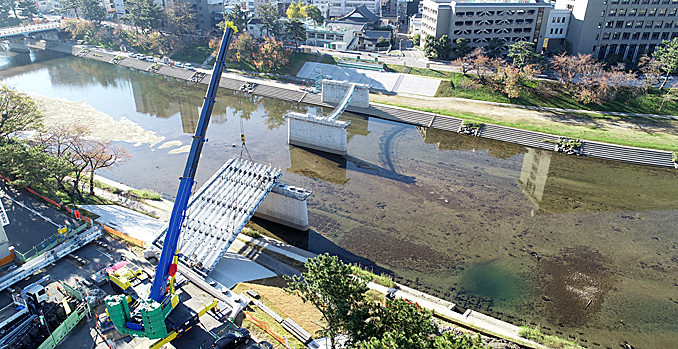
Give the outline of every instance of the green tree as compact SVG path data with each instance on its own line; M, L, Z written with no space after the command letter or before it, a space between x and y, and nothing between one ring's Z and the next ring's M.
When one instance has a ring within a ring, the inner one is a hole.
M239 32L242 32L246 30L247 20L247 13L243 11L241 6L237 3L229 12L224 15L225 22L232 22ZM219 27L223 30L223 27L221 27L222 22Z
M127 0L125 4L125 11L126 9L125 19L138 31L140 28L143 32L147 32L153 29L160 28L164 20L164 13L161 7L152 0Z
M19 10L20 16L25 18L29 18L29 19L37 15L38 11L36 4L36 2L32 0L21 0L16 2L15 13L16 16L16 10Z
M537 61L540 55L534 50L534 44L530 42L526 41L519 41L509 45L508 57L512 59L514 66L521 70L528 65L533 63Z
M78 11L79 1L80 0L59 0L60 7L62 15L63 14L67 14L73 11L77 17L81 17Z
M504 46L504 40L500 38L492 38L488 43L485 49L486 54L490 57L495 58L501 55L503 46Z
M413 36L412 41L414 46L419 46L421 42L421 35L418 33Z
M664 73L664 77L659 88L660 90L664 88L669 78L670 74L678 72L678 38L675 38L669 41L663 41L664 46L657 47L651 58L657 63L660 70Z
M9 87L4 84L0 86L0 137L8 139L20 133L25 131L38 129L42 127L42 121L43 117L40 111L37 107L36 102L28 96Z
M301 2L292 2L289 6L286 12L287 17L291 19L299 19L306 18L305 8L303 3Z
M244 62L251 63L256 52L258 52L258 47L255 41L252 36L245 32L246 33L240 33L232 42L229 49L228 56L228 61ZM217 39L214 49L218 49L219 42Z
M257 12L261 19L265 32L265 36L280 36L282 31L282 27L280 22L277 5L273 4L266 4L258 7Z
M106 17L106 12L104 7L101 1L97 0L77 0L77 7L80 9L82 18L88 19L94 22L100 22Z
M297 19L292 19L286 23L285 32L286 37L291 40L295 43L295 47L299 48L298 47L299 42L302 42L306 40L306 30L304 27L302 22Z
M169 31L177 35L194 34L198 28L197 13L194 8L189 2L183 1L179 1L177 2L171 2L166 12L167 20L167 26Z
M13 0L0 0L0 27L4 27L15 26L19 24L20 20L15 17L10 17L10 11L12 11L13 5Z
M352 267L343 263L335 256L324 254L308 260L305 264L307 270L299 276L287 278L290 282L287 291L297 295L305 302L311 303L321 312L324 322L324 326L321 330L322 334L331 339L333 349L336 343L334 339L347 328L351 318L355 319L355 315L363 313L360 309L365 300L365 294L368 290L366 280L352 274Z
M442 59L448 59L452 51L451 42L450 37L449 39L448 35L443 35L438 41L436 48L437 56L437 58Z
M430 35L426 35L424 39L423 52L426 57L435 57L437 53L437 42L434 36Z
M458 38L455 42L456 45L454 51L457 57L462 58L466 57L468 55L473 51L472 47L470 47L470 40L466 38Z
M35 189L43 189L53 194L56 187L56 178L63 178L71 172L72 168L65 158L53 156L44 151L44 147L38 146L32 147L23 142L9 142L0 146L0 162L4 171L13 178L12 184L22 186L29 186Z
M307 5L304 9L305 12L307 17L308 18L312 19L316 24L317 25L322 25L324 22L324 17L318 7L314 5Z

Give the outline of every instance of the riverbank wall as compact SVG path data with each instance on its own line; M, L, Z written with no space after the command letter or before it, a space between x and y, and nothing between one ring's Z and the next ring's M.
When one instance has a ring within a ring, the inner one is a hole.
M601 159L653 166L674 168L673 153L666 151L640 148L583 140L578 154ZM413 125L434 128L459 133L463 120L458 118L432 113L375 103L370 103L369 109L349 106L346 110L350 112ZM282 83L263 79L225 74L220 81L220 87L234 90L238 90L245 82L253 82L257 85L250 90L252 94L267 98L272 98L330 108L336 106L323 102L320 95L300 90L299 85ZM480 137L536 148L555 151L561 136L489 124L485 124L479 133ZM127 57L114 63L113 58L122 53L81 46L73 46L63 43L56 45L47 45L46 49L67 53L71 47L70 54L140 70L149 71L153 63ZM162 65L155 73L189 81L195 81L195 71ZM197 81L207 84L210 80L210 73L206 71L207 75ZM84 48L90 49L87 53L81 54Z

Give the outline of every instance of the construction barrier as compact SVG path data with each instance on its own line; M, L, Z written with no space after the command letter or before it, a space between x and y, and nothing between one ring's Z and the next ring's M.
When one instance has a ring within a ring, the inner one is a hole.
M76 234L77 234L85 230L88 226L84 224L69 231L63 228L65 233L59 231L45 239L40 243L24 253L21 253L15 250L16 258L20 263L25 263L52 249L56 246L66 241Z
M144 241L139 239L134 238L121 232L109 227L105 225L103 225L105 231L110 234L112 235L120 238L127 242L139 247L145 247ZM87 217L82 217L85 218Z
M37 348L40 349L52 349L56 347L70 332L90 311L89 304L85 302L85 303L78 306L76 310L70 314L66 320L53 331L52 331L50 336Z
M246 319L258 327L259 327L265 331L275 339L282 344L287 348L290 348L287 342L287 339L279 334L272 330L267 323L255 317L254 315L247 311L244 312Z

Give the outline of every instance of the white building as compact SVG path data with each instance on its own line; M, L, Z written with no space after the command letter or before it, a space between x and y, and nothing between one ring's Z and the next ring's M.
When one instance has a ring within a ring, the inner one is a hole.
M380 13L381 4L381 0L329 0L328 15L329 18L340 17L352 11L356 8L363 5L371 12L375 14Z
M337 50L349 50L354 49L358 41L357 34L361 34L364 29L365 25L345 23L331 23L324 26L318 26L312 25L307 21L306 32L307 37L306 42L307 45L324 47Z

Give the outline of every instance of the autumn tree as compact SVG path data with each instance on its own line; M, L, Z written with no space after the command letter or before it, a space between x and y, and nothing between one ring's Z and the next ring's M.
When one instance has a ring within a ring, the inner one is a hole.
M276 71L279 68L288 64L290 60L290 52L284 48L282 42L266 36L264 44L262 44L256 53L255 51L253 63L257 69L266 72Z
M486 56L485 50L481 47L477 47L469 56L470 63L471 61L476 72L478 77L481 82L485 82L485 77L487 72L490 68L490 58Z
M77 155L83 159L87 164L87 169L90 173L89 180L90 195L94 195L94 175L97 170L111 167L118 163L126 161L130 156L123 147L113 146L111 142L96 140L87 140L81 150Z
M42 126L42 114L38 108L36 102L31 98L25 94L10 88L3 84L0 87L0 138L8 139L22 132L38 129Z
M255 54L259 48L254 40L250 34L246 33L240 33L232 42L229 48L228 56L230 61L234 60L239 63L244 61L245 62L252 62ZM214 42L212 49L218 50L220 41L217 39L212 41Z
M291 19L301 19L306 18L305 5L301 2L292 2L289 6L286 12L287 17Z

